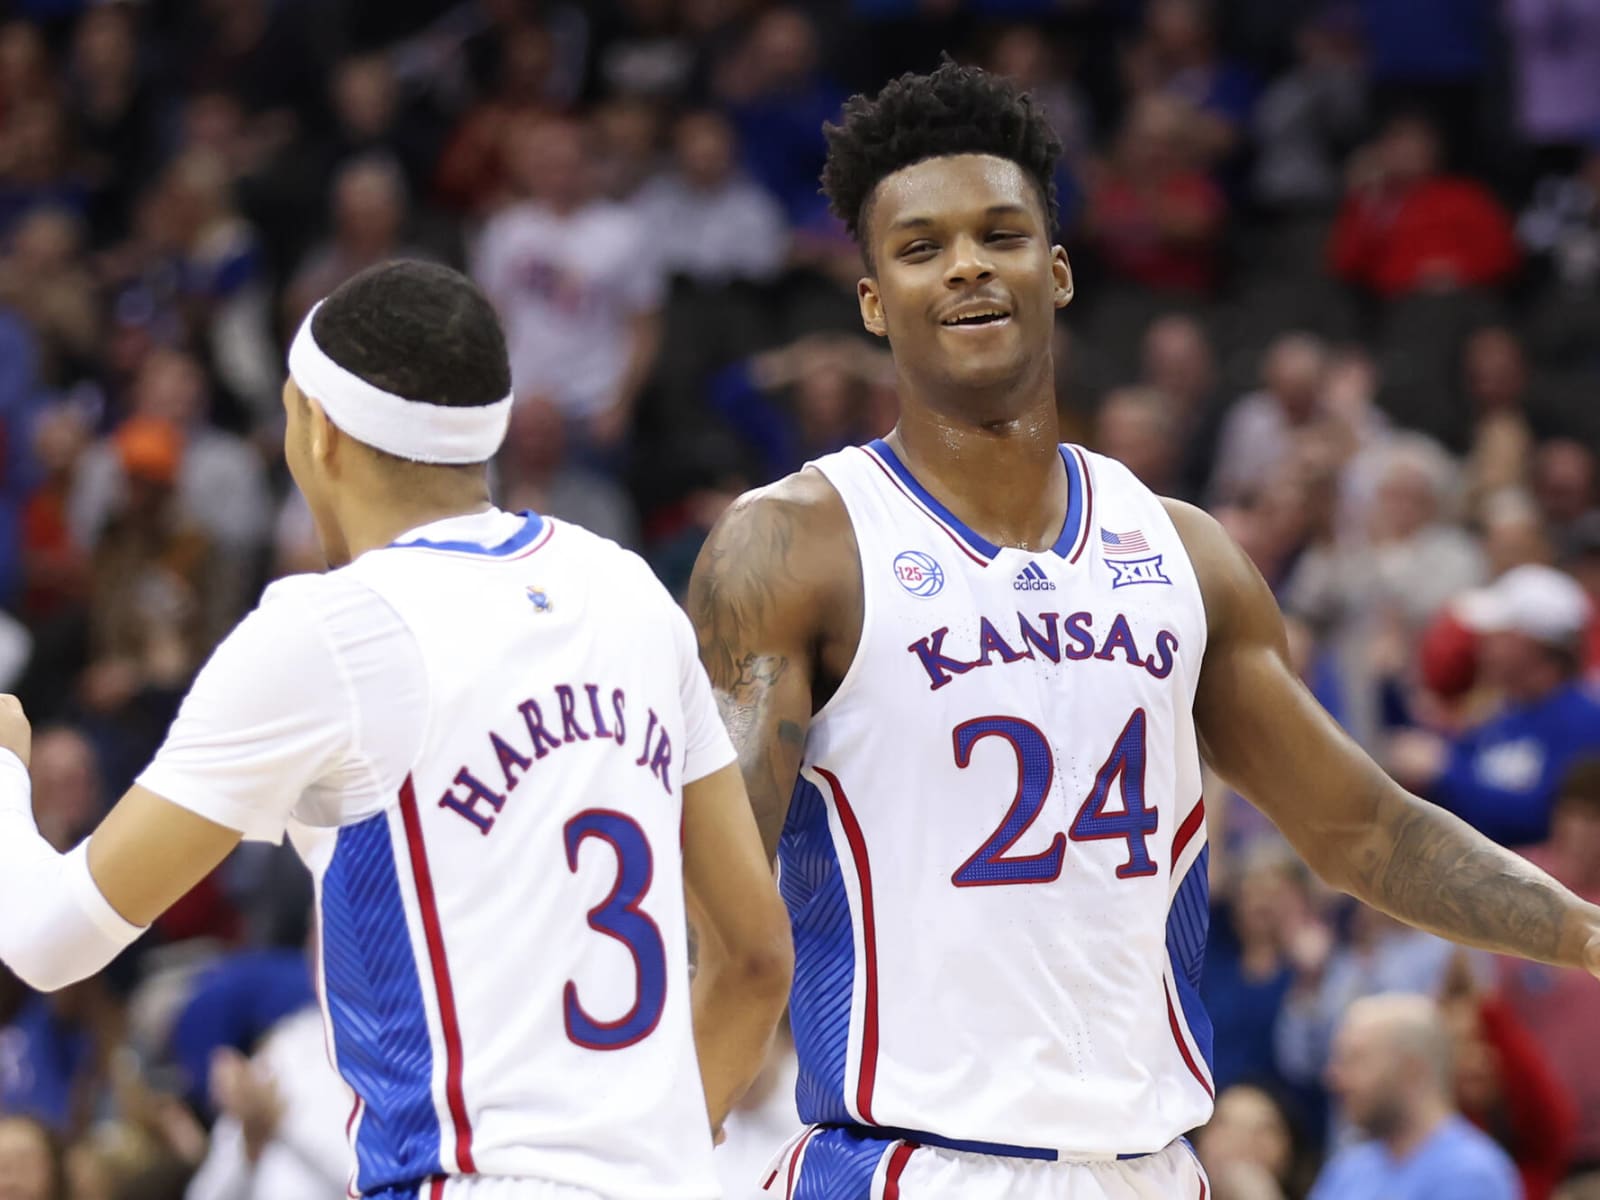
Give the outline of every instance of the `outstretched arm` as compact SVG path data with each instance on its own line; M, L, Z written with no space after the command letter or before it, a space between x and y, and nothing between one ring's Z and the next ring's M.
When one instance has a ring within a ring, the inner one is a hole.
M142 933L144 927L209 873L238 843L241 835L170 803L142 788L134 787L105 820L89 842L61 855L40 836L34 823L27 763L32 739L28 723L16 698L0 695L0 958L26 983L39 990L52 991L96 974Z
M1461 820L1402 789L1369 758L1313 699L1288 666L1282 621L1269 589L1247 557L1212 518L1191 506L1168 501L1168 508L1200 577L1208 618L1208 643L1194 709L1203 754L1211 767L1269 816L1322 879L1403 921L1460 943L1561 965L1584 966L1600 976L1600 908L1582 901L1524 859L1488 840Z
M687 607L695 626L700 653L732 741L768 859L774 859L798 773L812 710L812 684L820 618L829 600L822 585L830 569L816 549L820 478L796 477L739 499L720 520L701 551L690 583Z

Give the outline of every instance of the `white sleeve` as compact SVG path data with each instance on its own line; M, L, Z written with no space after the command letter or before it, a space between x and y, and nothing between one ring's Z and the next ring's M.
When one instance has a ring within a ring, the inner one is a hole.
M699 658L696 639L691 622L681 608L668 598L675 651L679 664L681 701L685 719L687 743L682 777L685 784L693 783L736 761L736 754L717 707L709 679Z
M272 585L259 604L218 647L195 680L161 749L136 782L171 802L256 840L281 842L286 823L304 791L353 752L357 719L353 695L311 597L314 589L297 580Z

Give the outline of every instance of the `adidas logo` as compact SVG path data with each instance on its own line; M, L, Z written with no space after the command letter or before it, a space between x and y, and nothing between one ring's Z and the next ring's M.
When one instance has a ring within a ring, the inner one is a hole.
M1041 567L1036 563L1031 563L1015 577L1013 585L1015 591L1052 591L1056 589L1055 583L1047 578Z

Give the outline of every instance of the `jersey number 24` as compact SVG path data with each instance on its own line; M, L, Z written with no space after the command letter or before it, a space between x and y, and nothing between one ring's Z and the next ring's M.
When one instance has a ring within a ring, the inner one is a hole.
M985 737L1007 740L1016 755L1018 766L1017 794L997 829L951 876L956 887L1049 883L1061 876L1067 836L1076 841L1126 839L1129 859L1115 870L1119 879L1154 875L1158 869L1149 852L1146 839L1158 829L1159 811L1144 805L1146 714L1141 707L1130 716L1066 834L1058 831L1045 851L1028 855L1007 855L1010 850L1039 816L1054 779L1054 754L1046 737L1034 724L1018 718L991 716L963 722L953 732L956 765L964 769L969 765L974 746ZM1112 785L1119 781L1122 811L1106 811Z

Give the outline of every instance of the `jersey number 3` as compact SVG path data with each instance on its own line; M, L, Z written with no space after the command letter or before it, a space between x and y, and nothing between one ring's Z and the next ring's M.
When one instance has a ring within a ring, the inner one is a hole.
M1008 741L1018 762L1018 785L1012 804L996 830L951 876L956 887L1049 883L1061 876L1067 836L1076 841L1126 839L1129 859L1115 870L1119 879L1147 876L1158 872L1145 840L1158 828L1159 813L1144 803L1146 713L1136 709L1125 725L1067 833L1057 832L1046 850L1030 855L1007 856L1009 851L1039 816L1053 782L1055 763L1047 737L1034 725L1018 718L990 716L964 722L953 731L956 766L967 769L975 743L989 736ZM1105 811L1113 783L1120 781L1121 811Z
M617 1020L603 1021L590 1016L578 998L576 983L567 981L562 1002L568 1039L583 1047L599 1050L618 1050L639 1042L655 1029L664 1008L667 983L666 952L658 925L638 907L653 880L653 855L643 830L632 818L613 810L591 809L579 813L564 826L565 849L570 871L577 873L580 847L590 837L608 843L615 853L617 876L609 895L588 913L589 927L619 941L630 951L635 963L635 991L631 1007Z

